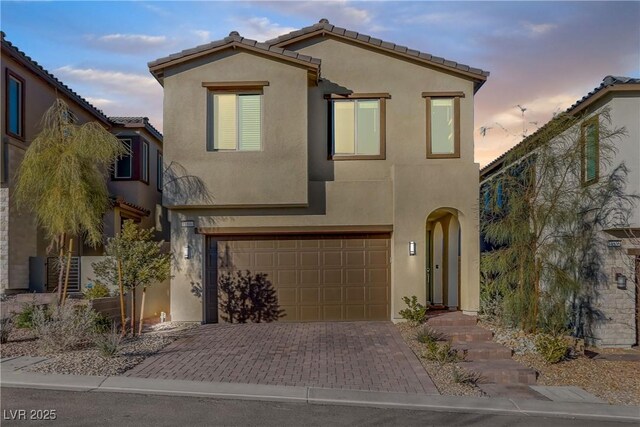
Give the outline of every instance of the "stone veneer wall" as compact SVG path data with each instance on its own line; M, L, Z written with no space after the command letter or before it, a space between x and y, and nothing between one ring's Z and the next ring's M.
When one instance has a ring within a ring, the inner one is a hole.
M9 280L9 189L4 187L0 189L0 293L1 293L8 288Z
M606 318L599 322L595 322L591 326L592 337L587 341L599 347L629 347L636 344L636 294L637 290L634 282L635 272L634 257L627 255L627 249L631 246L630 242L623 240L623 246L619 248L608 248L605 254L604 269L608 280L598 289L597 296L594 302L594 308L601 311ZM617 289L616 278L617 271L627 276L627 290Z

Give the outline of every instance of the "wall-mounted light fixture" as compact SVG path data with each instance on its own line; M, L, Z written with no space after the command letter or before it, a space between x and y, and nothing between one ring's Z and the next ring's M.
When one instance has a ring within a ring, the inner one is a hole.
M183 248L183 251L184 259L190 259L191 257L191 252L190 247L189 245L185 245Z
M411 256L415 256L416 254L416 242L414 241L410 241L409 244L409 255Z
M195 227L195 223L194 220L182 220L181 223L182 227L185 228L193 228Z
M616 276L616 280L617 288L623 290L627 289L627 278L624 274L620 273L617 273Z

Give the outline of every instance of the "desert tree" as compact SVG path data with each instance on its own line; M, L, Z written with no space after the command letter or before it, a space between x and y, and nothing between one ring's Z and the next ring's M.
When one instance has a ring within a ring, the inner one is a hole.
M74 236L80 236L86 244L95 247L102 242L103 215L110 207L110 203L107 180L110 169L119 156L126 154L126 149L104 126L95 121L79 124L66 103L58 98L42 117L42 129L29 145L17 173L16 195L18 204L34 212L37 223L51 243L48 250L59 252L58 298L62 304L68 282L68 272ZM63 267L66 263L66 275L63 286Z
M598 124L593 128L600 146L587 143L588 122L583 117L561 114L521 143L506 156L503 170L484 183L483 190L494 196L486 198L482 214L482 233L494 249L482 255L481 266L483 276L487 276L502 297L502 311L506 322L528 331L534 331L540 327L549 332L562 332L571 325L579 335L583 312L592 308L590 299L604 279L602 250L607 245L601 233L603 229L625 227L636 198L625 191L628 170L624 163L613 165L616 144L625 133L625 128L612 128L609 111L604 109L595 116ZM606 172L597 179L585 184L585 172L588 167L599 167ZM595 156L597 164L585 164L585 153ZM596 316L595 311L587 316ZM597 154L587 150L598 150Z
M122 296L125 289L130 293L131 306L130 310L131 334L135 336L136 308L136 289L142 289L142 298L139 319L138 334L142 332L146 291L149 286L170 279L171 254L162 252L164 241L154 241L154 228L144 229L131 220L125 220L120 234L108 239L105 249L105 258L92 264L96 277L103 282L120 288L120 295ZM124 301L121 297L121 312L124 313ZM123 333L125 329L125 321L121 318Z

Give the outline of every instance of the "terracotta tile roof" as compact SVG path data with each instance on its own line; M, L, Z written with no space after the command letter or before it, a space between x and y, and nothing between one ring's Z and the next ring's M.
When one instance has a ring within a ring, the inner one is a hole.
M266 41L265 44L271 46L278 46L296 38L321 31L327 33L360 41L381 49L395 52L413 57L417 59L476 75L479 79L484 80L488 77L490 73L481 69L472 67L426 53L369 36L332 25L327 19L321 19L318 23Z
M143 207L127 201L121 196L111 195L110 198L113 206L118 207L125 207L129 210L133 211L141 216L150 216L151 211Z
M113 124L114 126L135 127L143 127L160 141L163 142L163 137L162 133L157 130L149 121L148 117L109 117L109 119Z
M5 38L6 36L4 32L0 30L0 37L2 41L2 45L12 57L37 74L50 84L82 106L97 118L107 124L110 121L102 111L95 107L88 101L76 93L71 88L60 81L57 77L52 74L26 54L15 46L10 41Z
M314 58L310 56L291 51L242 37L238 32L232 31L229 36L222 39L181 51L162 58L157 59L148 63L148 66L153 72L168 63L176 61L187 60L213 50L219 50L227 46L243 46L264 51L281 57L284 59L303 61L319 69L321 63L320 59Z
M601 84L586 95L577 101L561 114L571 114L585 106L598 94L607 88L614 86L633 84L640 84L640 78L635 78L609 75L604 78ZM482 178L494 170L498 169L508 155L522 145L532 140L546 128L553 120L553 119L543 126L498 157L492 161L480 170L480 177Z

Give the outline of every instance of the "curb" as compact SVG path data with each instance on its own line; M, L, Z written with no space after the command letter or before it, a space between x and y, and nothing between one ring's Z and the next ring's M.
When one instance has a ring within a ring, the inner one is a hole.
M446 412L459 412L504 415L522 415L607 421L640 422L640 407L587 403L576 403L515 399L464 397L335 389L232 383L220 383L178 380L165 380L117 376L107 377L51 374L43 374L3 369L0 386L10 388L28 388L92 392L106 392L203 397L240 400L255 400L326 405L358 406Z

